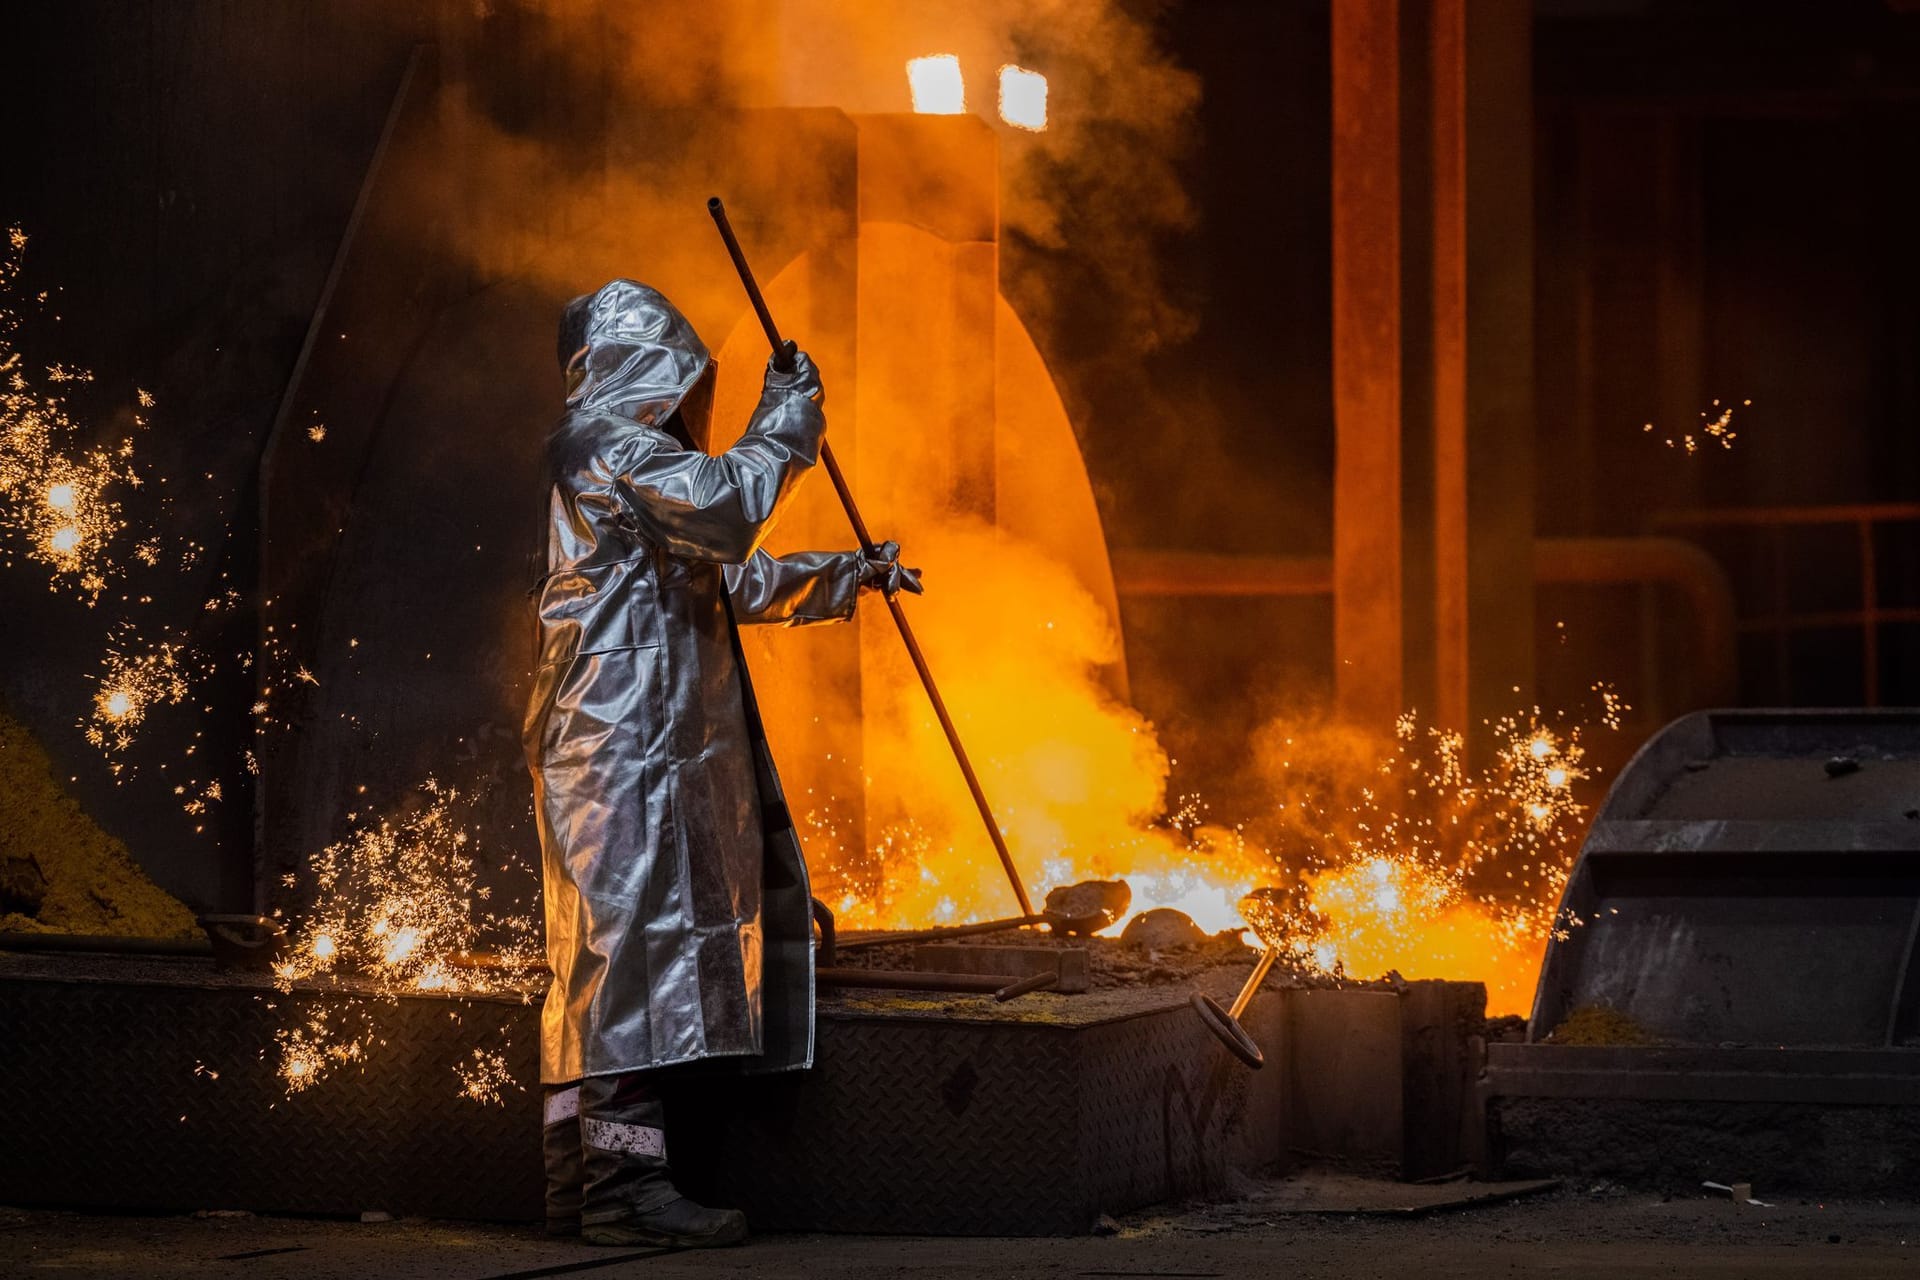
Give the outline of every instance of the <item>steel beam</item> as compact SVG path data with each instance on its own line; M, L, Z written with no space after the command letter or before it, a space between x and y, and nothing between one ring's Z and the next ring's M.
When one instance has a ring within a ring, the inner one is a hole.
M1399 0L1346 0L1332 6L1332 308L1334 417L1336 437L1334 512L1334 632L1336 701L1342 715L1361 722L1388 724L1402 711L1400 121Z

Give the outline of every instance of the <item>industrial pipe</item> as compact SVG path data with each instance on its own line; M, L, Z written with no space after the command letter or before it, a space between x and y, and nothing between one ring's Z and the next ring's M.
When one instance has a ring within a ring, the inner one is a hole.
M1720 564L1695 543L1672 537L1641 536L1594 538L1536 538L1533 545L1533 576L1535 583L1601 585L1659 584L1672 587L1687 599L1694 640L1688 659L1700 683L1697 700L1711 706L1734 701L1737 683L1736 608L1732 586ZM1304 597L1332 595L1334 588L1332 561L1327 557L1228 554L1190 551L1120 550L1111 555L1116 589L1123 596L1240 597Z

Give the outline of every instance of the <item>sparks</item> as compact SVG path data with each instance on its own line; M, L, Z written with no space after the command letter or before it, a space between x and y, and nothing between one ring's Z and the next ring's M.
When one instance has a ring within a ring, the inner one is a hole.
M15 227L8 237L9 250L0 254L0 369L9 373L0 393L0 563L10 563L17 554L50 570L54 588L71 590L93 605L121 570L114 557L115 543L127 524L117 497L121 487L136 488L143 478L133 464L133 444L130 437L112 445L88 448L82 443L90 434L74 417L66 397L69 389L92 381L87 371L57 364L47 368L42 386L25 374L25 362L7 339L21 323L14 295L21 269L25 236Z
M117 629L96 681L90 718L81 725L88 742L109 755L119 755L131 746L149 711L156 706L180 704L190 693L189 676L195 672L194 658L182 643L172 640L146 645L125 625Z

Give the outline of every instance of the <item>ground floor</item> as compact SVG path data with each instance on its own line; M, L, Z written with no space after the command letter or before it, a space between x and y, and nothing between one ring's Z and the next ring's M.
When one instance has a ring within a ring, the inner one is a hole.
M678 1277L741 1273L776 1280L792 1277L874 1280L896 1277L1417 1277L1421 1280L1539 1275L1565 1278L1906 1277L1920 1275L1920 1203L1786 1199L1767 1205L1737 1205L1714 1193L1669 1198L1602 1184L1513 1189L1515 1199L1478 1196L1474 1188L1425 1189L1306 1174L1245 1184L1234 1200L1139 1213L1102 1226L1103 1234L1069 1238L1001 1239L773 1235L709 1254L603 1249L547 1240L534 1228L418 1220L359 1222L221 1213L151 1217L0 1208L0 1275L61 1277L218 1276L434 1280L521 1280L560 1275Z

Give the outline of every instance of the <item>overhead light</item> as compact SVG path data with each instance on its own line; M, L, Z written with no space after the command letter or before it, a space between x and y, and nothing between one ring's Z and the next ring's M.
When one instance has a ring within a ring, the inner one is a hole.
M999 69L999 113L1005 122L1016 127L1037 132L1047 128L1047 106L1048 84L1045 75L1007 63Z
M915 58L908 61L906 67L914 112L924 114L956 115L965 112L964 83L958 57L949 53Z

